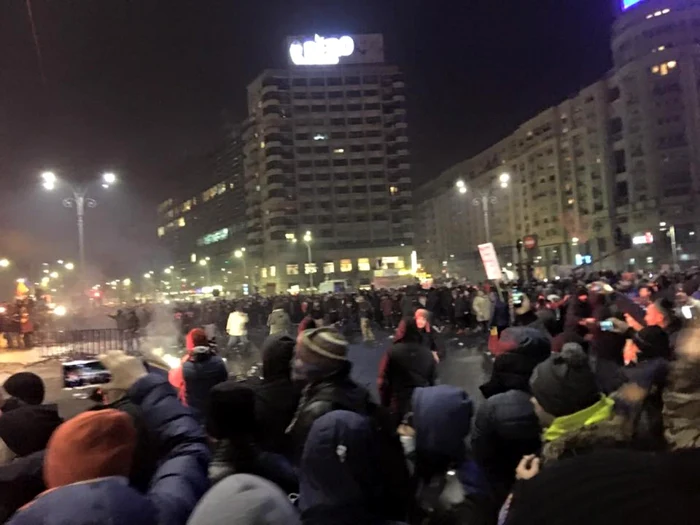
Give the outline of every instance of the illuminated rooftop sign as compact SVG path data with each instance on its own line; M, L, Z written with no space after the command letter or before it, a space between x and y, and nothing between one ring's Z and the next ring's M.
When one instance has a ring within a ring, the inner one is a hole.
M348 57L355 51L355 43L352 37L348 36L334 37L326 38L315 34L314 39L303 40L305 41L296 40L292 41L289 47L289 53L291 61L296 65L334 65L339 64L341 57Z
M643 2L645 0L621 0L622 2L622 9L625 10L630 8L634 6L639 3Z

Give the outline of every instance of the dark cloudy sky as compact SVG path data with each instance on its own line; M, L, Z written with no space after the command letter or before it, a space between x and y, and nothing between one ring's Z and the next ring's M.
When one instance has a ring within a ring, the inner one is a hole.
M383 32L388 61L401 65L407 73L410 129L416 181L428 181L446 167L491 144L522 121L601 76L610 67L609 42L613 0L32 0L47 83L42 83L24 0L1 0L0 5L0 186L4 198L0 208L0 255L23 259L69 257L76 252L74 214L62 207L58 196L50 197L38 190L37 175L48 167L67 177L86 179L110 168L122 176L121 186L105 198L95 189L101 204L88 217L89 258L111 276L147 266L165 256L155 250L153 205L163 197L182 156L208 148L226 120L237 121L245 116L245 87L263 68L285 66L284 40L288 34Z

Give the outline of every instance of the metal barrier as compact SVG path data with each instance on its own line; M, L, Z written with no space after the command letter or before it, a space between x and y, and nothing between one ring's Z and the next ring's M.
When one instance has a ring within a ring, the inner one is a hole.
M76 330L44 331L35 334L35 345L41 348L42 357L55 357L80 355L85 356L97 356L111 350L122 350L128 353L137 353L140 347L140 337L132 332L115 329L91 329L89 330Z

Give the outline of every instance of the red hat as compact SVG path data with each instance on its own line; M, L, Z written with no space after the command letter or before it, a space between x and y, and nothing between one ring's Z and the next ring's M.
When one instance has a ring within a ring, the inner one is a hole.
M136 444L136 430L130 415L113 408L83 413L57 427L48 443L44 463L44 478L47 488L51 489L74 483L110 476L128 476L131 470L133 455Z

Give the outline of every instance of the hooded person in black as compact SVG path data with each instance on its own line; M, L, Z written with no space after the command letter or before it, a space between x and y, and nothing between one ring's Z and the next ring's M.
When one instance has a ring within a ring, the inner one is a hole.
M416 324L415 318L408 318L403 325L405 329L397 332L396 337L380 363L378 383L381 404L389 409L397 426L401 421L406 413L410 411L411 397L415 388L431 386L435 384L437 372L437 364L430 349L423 345L423 337Z
M501 352L495 360L490 380L479 388L487 399L479 408L475 419L471 443L475 459L482 467L497 503L502 503L513 485L515 468L524 455L536 453L541 445L541 428L530 400L530 378L535 367L550 356L551 342L543 332L531 327L514 327L504 331L499 342Z
M268 336L262 347L262 379L254 388L256 396L255 408L260 436L259 444L262 448L271 452L275 452L291 458L293 454L291 439L285 432L293 417L299 404L300 394L300 388L291 382L291 362L294 355L295 341L287 334Z

